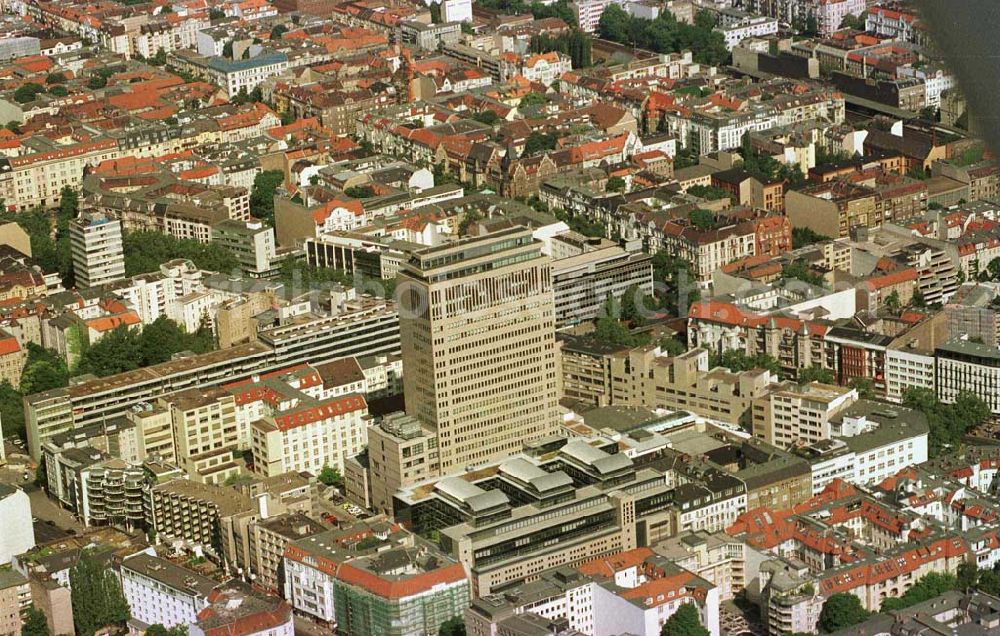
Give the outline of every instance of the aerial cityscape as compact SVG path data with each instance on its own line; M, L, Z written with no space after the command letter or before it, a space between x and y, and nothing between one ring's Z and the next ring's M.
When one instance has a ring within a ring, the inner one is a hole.
M1000 169L990 85L1000 73L977 66L994 44L968 30L999 17L957 1L873 0L0 0L0 636L1000 636Z

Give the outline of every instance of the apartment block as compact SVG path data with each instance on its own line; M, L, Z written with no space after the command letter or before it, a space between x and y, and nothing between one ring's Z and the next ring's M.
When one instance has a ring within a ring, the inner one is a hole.
M336 624L338 631L362 636L401 635L418 633L435 634L445 621L460 615L470 600L470 585L462 564L439 551L429 543L395 525L380 523L370 526L359 524L289 543L284 556L284 595L297 610L328 624Z
M645 297L652 294L653 274L651 259L647 254L625 252L615 243L606 239L584 237L576 233L563 233L552 238L552 282L555 300L556 329L594 320L609 296L620 300L626 291L633 287Z
M279 367L273 361L273 350L268 346L255 342L221 351L216 351L175 360L103 378L87 380L70 386L25 397L25 407L29 453L39 458L42 444L54 435L120 417L137 404L151 402L160 396L191 387L204 388Z
M306 472L318 475L325 466L333 467L343 473L345 460L360 453L367 443L368 408L364 398L359 395L349 395L302 405L254 422L251 427L252 449L255 470L266 476L276 476L289 471Z
M196 621L199 612L209 605L209 599L219 582L153 554L151 549L123 559L119 568L122 590L131 611L131 620L138 628L158 624L168 628L188 626Z
M368 430L367 463L371 489L371 508L376 512L392 515L392 498L398 490L440 474L437 435L415 418L401 413L393 413L383 417L379 423Z
M400 294L400 338L403 349L405 411L427 423L437 433L441 472L517 452L523 440L552 434L558 422L557 412L558 388L553 290L550 262L528 229L513 228L443 246L415 251L397 277Z
M542 574L539 579L504 593L476 599L465 613L467 634L478 636L516 632L517 624L525 617L542 618L561 622L578 634L609 634L619 632L647 636L659 635L664 624L683 604L692 603L697 608L700 621L710 634L717 636L720 628L718 618L719 592L716 586L671 562L648 548L643 547L583 563L575 568L563 567Z
M266 278L276 274L276 249L274 229L257 220L250 221L226 220L211 226L211 242L226 248L235 255L243 272L252 278Z
M290 512L261 520L251 526L251 559L250 568L255 578L255 584L270 592L278 594L283 592L284 567L283 561L286 548L291 542L303 540L327 532L328 528L300 512Z
M116 282L125 278L125 264L120 221L97 212L83 211L79 217L70 221L69 231L74 273L78 285L85 288L94 287Z
M32 604L31 588L28 579L18 571L7 568L0 571L0 632L7 634L19 634L23 623L22 618L24 614Z
M240 469L233 455L233 449L246 447L246 433L241 434L236 415L236 404L234 396L221 389L208 390L188 389L170 395L160 399L160 404L170 412L177 461L193 478L206 483L222 484L230 475L238 474Z
M142 525L145 521L145 500L148 489L148 475L141 464L129 464L90 446L76 446L69 444L60 444L60 436L42 446L49 492L65 508L73 512L85 526L111 525L134 528Z
M35 547L35 537L32 522L31 506L27 493L21 489L4 483L0 488L0 518L5 519L5 530L0 537L0 564L8 564L14 556L25 552Z
M223 556L232 563L236 561L231 529L233 518L251 512L252 506L248 497L230 489L223 489L186 479L174 479L151 487L146 512L146 525L160 536L186 540L199 545L219 556Z
M246 636L294 636L295 630L291 606L281 598L264 594L252 589L249 585L234 579L216 589L210 598L210 604L199 613L197 622L191 625L188 630L189 636L215 636L219 634L246 634Z
M766 395L754 400L753 411L753 433L755 437L782 448L787 448L797 442L811 443L831 438L831 418L858 399L857 390L849 388L813 382L806 384L787 382L783 388L771 391Z
M994 414L1000 413L1000 351L997 347L978 343L960 337L941 344L935 348L935 365L936 393L939 400L945 403L954 403L960 393L968 391L983 399Z

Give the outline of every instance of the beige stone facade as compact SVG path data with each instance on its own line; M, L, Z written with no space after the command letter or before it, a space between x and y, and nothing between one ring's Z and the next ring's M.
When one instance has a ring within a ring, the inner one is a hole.
M444 472L518 452L524 440L555 433L558 422L558 364L554 334L554 304L550 263L528 229L513 228L449 245L418 250L402 268L397 279L401 298L400 323L407 414L420 418L438 433L440 468Z

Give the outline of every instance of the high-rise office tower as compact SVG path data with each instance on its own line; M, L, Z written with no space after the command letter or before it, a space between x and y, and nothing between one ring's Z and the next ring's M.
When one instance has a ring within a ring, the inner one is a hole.
M398 281L406 411L436 429L441 473L519 452L524 441L556 432L558 424L557 360L554 333L554 304L550 263L528 229L517 227L415 252L400 270Z

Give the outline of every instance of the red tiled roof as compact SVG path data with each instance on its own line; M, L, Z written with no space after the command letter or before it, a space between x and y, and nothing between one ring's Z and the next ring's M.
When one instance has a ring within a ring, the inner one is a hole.
M340 415L366 409L367 405L363 396L353 394L332 400L328 402L289 413L274 416L275 425L282 431L286 431Z
M20 352L21 348L16 338L11 336L1 339L0 340L0 356L8 355Z

